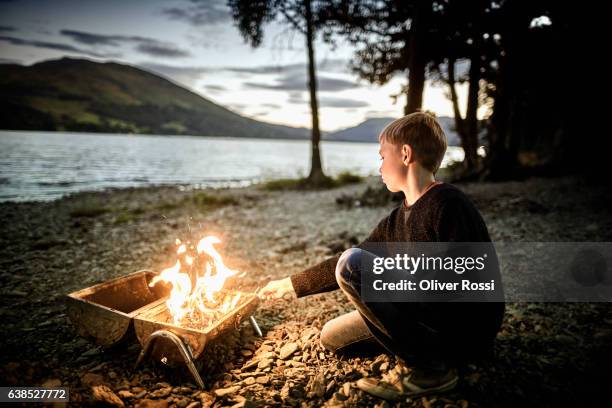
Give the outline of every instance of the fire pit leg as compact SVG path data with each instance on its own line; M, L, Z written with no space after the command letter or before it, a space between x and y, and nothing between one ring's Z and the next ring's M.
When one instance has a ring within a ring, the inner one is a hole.
M263 337L263 335L261 330L257 322L253 316L250 316L249 320L254 330L259 337Z
M166 338L173 342L182 356L190 372L201 389L204 389L204 383L193 362L193 359L189 350L178 336L172 332L167 330L157 330L149 336L145 343L144 347L139 356L135 365L136 369L147 355L148 355L155 340L161 337Z

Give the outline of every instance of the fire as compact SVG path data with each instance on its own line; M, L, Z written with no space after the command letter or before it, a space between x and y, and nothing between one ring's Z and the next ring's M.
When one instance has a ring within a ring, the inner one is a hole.
M200 240L196 247L184 245L180 240L176 239L178 261L173 266L164 270L157 276L152 279L149 286L153 286L161 281L170 283L172 287L169 297L166 302L167 307L177 325L184 319L188 319L193 323L201 323L205 324L212 319L216 319L233 309L238 303L241 297L240 293L230 296L224 294L222 290L227 278L236 275L239 271L232 270L225 265L221 256L213 246L221 242L216 236L207 236ZM196 253L191 253L194 249Z

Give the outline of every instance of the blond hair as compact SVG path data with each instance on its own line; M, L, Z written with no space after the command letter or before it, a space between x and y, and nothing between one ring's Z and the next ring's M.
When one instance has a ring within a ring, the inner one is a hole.
M384 140L399 147L405 144L409 145L413 151L415 156L415 160L425 168L434 173L439 169L447 147L447 140L444 132L440 125L434 116L428 113L422 112L416 112L398 119L392 122L383 129L379 136L379 142Z

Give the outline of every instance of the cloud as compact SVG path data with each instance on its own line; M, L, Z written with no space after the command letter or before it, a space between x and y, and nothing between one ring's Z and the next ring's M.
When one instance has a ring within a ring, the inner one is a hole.
M228 22L232 19L231 11L227 5L225 0L190 0L189 4L182 7L174 7L166 8L161 12L172 20L184 21L194 26L200 27L208 25L214 25Z
M179 67L155 62L146 62L138 64L143 68L165 76L192 87L204 74L230 72L236 77L241 76L247 78L254 75L284 75L276 84L257 83L251 80L247 82L245 86L257 89L280 90L294 89L301 91L306 89L306 64L298 63L283 65L266 65L251 67L221 66L183 66ZM322 91L331 90L352 89L359 86L354 82L331 78L318 75L318 89ZM327 69L344 64L347 60L327 60ZM107 35L96 41L108 41ZM90 37L83 37L90 41L95 41Z
M168 46L163 44L147 43L142 43L135 48L142 53L154 56L167 57L186 57L191 56L189 52L182 50L173 46Z
M321 107L334 108L355 108L370 107L369 103L359 100L344 98L328 97L324 97L319 99L319 104Z
M283 65L266 65L251 67L225 67L225 70L235 73L254 75L281 75L275 83L257 82L251 80L243 83L243 87L249 89L257 89L283 91L298 91L307 90L307 63L294 63ZM352 81L321 75L321 73L348 73L348 61L343 59L329 59L321 61L317 64L317 90L323 92L333 92L358 88L359 86L356 81Z
M186 57L192 55L187 51L179 48L174 44L147 37L138 36L110 35L101 34L72 30L62 29L59 34L67 36L79 43L96 46L118 47L124 44L132 44L141 53L157 57Z
M319 107L332 108L361 108L370 106L367 102L359 100L346 98L332 97L328 97L324 96L322 97L318 97ZM292 104L303 105L309 104L309 99L305 99L302 92L290 92L288 102Z
M200 76L206 73L214 72L218 70L217 68L213 68L200 66L175 66L150 62L146 62L138 65L144 68L150 70L157 72L163 75L171 76L171 77L175 76L188 77L192 79L199 79Z
M236 103L232 104L226 105L230 108L236 111L238 111L240 112L244 110L248 107L246 104L241 104Z
M293 74L305 74L307 71L307 62L282 65L265 65L253 67L226 67L225 70L236 73L243 73L255 75L266 75L283 73L288 75ZM336 73L349 73L348 61L343 59L329 59L317 62L317 73L323 72Z
M283 66L265 65L267 66L249 67L225 67L225 70L233 73L237 73L255 75L263 75L283 73Z
M397 114L398 113L392 110L369 110L364 113L366 119L372 118L391 117Z
M274 109L280 109L281 107L282 106L272 103L263 103L259 106L266 107Z
M138 66L146 70L165 77L175 82L191 88L195 90L197 81L206 73L216 72L218 68L213 68L198 66L175 66L150 62L139 63Z
M7 58L0 58L0 64L17 64L22 65L22 61L17 59Z
M8 32L15 31L15 27L10 26L6 26L0 25L0 32Z
M119 46L119 42L123 41L126 37L122 36L112 35L105 35L85 32L79 31L62 29L60 32L61 35L67 36L71 38L75 41L81 43L89 45L98 45Z
M294 104L303 104L307 101L303 98L302 92L290 92L289 95L288 102Z
M215 74L232 73L235 80L238 75L243 74L248 77L247 72L252 75L256 73L269 73L270 66L247 67L223 66L214 67L208 66L176 66L151 62L137 64L144 69L165 77L175 82L192 89L200 88L212 93L227 91L227 89L215 84L201 85L197 82L202 80L205 74ZM255 90L266 90L286 92L289 94L289 103L296 104L306 104L304 97L307 93L307 81L305 69L303 64L291 64L283 67L285 72L272 78L268 78L267 82L257 82L252 79L241 84L244 89ZM317 79L319 92L333 92L359 88L361 86L355 81L335 78L319 75ZM334 107L359 107L368 106L365 102L352 100L348 101L336 98L328 99L324 98L321 106ZM279 109L280 106L268 106L272 109ZM295 67L299 67L299 73Z
M225 91L226 89L225 87L218 85L205 85L202 87L210 91L216 92Z
M328 91L339 91L358 88L359 86L355 81L351 81L340 79L321 76L318 76L317 79L318 90L323 92Z
M266 84L251 82L245 82L242 84L243 88L250 89L254 89L273 90L285 90L279 85L270 84Z
M276 84L271 84L248 81L243 83L243 87L249 89L275 90L278 91L298 91L307 90L307 84L306 73L302 75L286 75L277 80ZM317 89L322 92L334 92L358 88L358 83L341 79L328 77L319 75L317 78Z
M116 57L118 54L103 54L83 49L78 48L68 44L33 40L29 40L7 36L0 36L0 41L4 41L14 45L23 46L30 46L38 48L50 49L81 54L100 58L111 57Z
M323 60L318 63L317 66L318 71L322 72L345 73L350 73L351 69L349 65L350 61L343 59L326 59L328 60Z

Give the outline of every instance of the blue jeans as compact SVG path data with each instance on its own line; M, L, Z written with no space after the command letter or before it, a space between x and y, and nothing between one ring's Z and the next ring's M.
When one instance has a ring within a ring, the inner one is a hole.
M356 310L340 316L327 322L321 331L321 344L327 349L333 352L347 352L367 350L388 351L403 359L415 364L437 367L442 360L436 349L438 333L421 320L422 314L422 304L407 302L364 302L361 298L362 257L375 257L375 255L359 248L350 248L341 255L336 267L335 274L339 286Z

